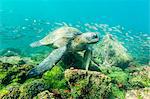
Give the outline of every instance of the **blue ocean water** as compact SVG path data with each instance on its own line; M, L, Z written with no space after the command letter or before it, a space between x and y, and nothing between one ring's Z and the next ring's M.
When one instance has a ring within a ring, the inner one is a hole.
M20 50L27 54L35 53L44 49L40 48L32 48L28 45L32 42L40 39L44 37L48 32L53 30L59 27L67 24L67 25L76 27L80 29L84 32L85 31L98 31L103 36L105 32L109 32L118 38L124 45L133 56L135 58L144 63L148 63L150 57L149 52L150 28L149 24L150 20L149 9L150 0L1 0L0 3L0 50L8 48L15 48Z

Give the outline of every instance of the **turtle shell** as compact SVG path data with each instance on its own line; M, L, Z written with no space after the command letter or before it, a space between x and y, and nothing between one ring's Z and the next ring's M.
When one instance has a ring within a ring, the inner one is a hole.
M82 34L81 33L79 30L73 27L72 27L65 26L61 27L57 29L52 32L50 32L47 36L42 39L37 42L39 43L35 43L40 45L38 46L50 45L55 48L55 47L58 48L66 45L66 43L67 45L69 41L78 35Z

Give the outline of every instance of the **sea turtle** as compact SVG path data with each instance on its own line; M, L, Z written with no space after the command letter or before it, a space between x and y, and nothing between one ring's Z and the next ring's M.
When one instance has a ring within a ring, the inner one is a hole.
M75 52L84 51L85 49L84 55L86 70L88 70L88 67L90 62L90 58L92 53L91 51L91 47L88 45L95 43L99 41L98 33L96 32L91 32L81 33L78 29L71 27L66 26L57 29L51 33L47 35L47 36L40 40L31 44L32 47L47 45L48 46L52 46L54 49L49 55L46 59L43 60L40 64L36 66L32 69L29 71L27 76L31 77L40 75L47 70L51 69L62 57L64 54L65 56L67 52Z

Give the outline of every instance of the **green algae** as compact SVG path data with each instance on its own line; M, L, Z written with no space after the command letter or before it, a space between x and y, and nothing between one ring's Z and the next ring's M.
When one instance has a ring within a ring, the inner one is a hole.
M8 85L1 90L0 91L0 99L8 99L12 98L17 99L18 98L20 93L19 89L20 85L19 83L12 83Z
M51 68L53 69L44 73L42 78L47 82L47 84L51 86L51 88L56 89L65 89L67 87L66 84L66 80L64 78L64 72L62 67L61 69L61 67L57 65L58 66L54 66L54 68Z
M120 99L125 99L125 90L119 89L118 86L117 86L113 84L112 83L111 90L111 95L108 97L112 99L117 99L115 98Z
M114 72L108 75L113 81L119 84L126 84L128 80L128 74L124 73L126 72L121 72L115 71L117 72Z

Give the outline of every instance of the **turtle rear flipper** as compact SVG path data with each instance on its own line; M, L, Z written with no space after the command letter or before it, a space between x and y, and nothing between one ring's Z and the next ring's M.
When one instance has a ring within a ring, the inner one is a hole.
M27 75L28 78L40 75L44 73L45 71L50 70L58 61L59 63L59 61L63 55L66 51L66 46L62 47L61 47L52 51L46 59L45 59L38 65L29 71Z

